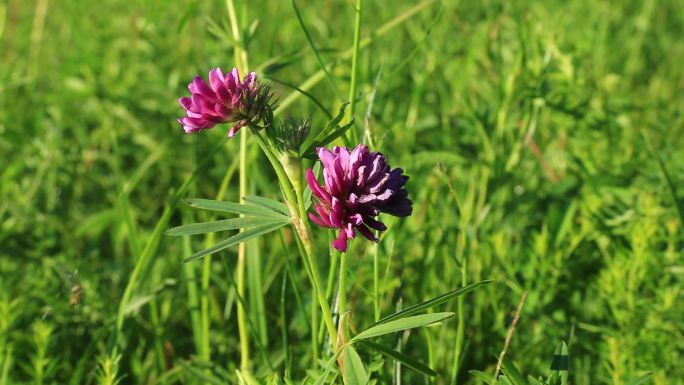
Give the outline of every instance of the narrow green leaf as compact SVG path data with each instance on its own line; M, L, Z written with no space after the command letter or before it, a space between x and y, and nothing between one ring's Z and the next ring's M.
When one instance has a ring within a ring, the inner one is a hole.
M527 385L524 378L515 365L511 360L506 357L502 362L502 369L504 373L510 382L514 385Z
M309 135L309 136L300 147L300 156L303 156L309 153L320 143L322 139L329 135L330 135L330 131L338 127L339 124L345 116L346 108L349 102L344 102L341 106L336 116L332 118L325 128L320 131L315 135Z
M203 250L194 254L189 257L185 258L183 262L186 263L220 251L232 246L275 230L287 224L284 222L277 222L274 224L269 224L256 227L237 234L217 243L211 247Z
M419 313L437 306L449 301L459 296L470 292L481 286L486 285L494 281L488 280L478 282L453 291L423 302L419 304L414 305L403 310L383 318L376 322L373 326L391 321L397 319L409 316L414 314Z
M351 344L344 347L344 356L343 377L345 385L367 385L369 378L361 359L356 351Z
M422 363L400 352L394 350L390 348L373 342L367 341L363 341L362 344L363 346L379 352L392 359L400 362L406 366L426 375L431 376L436 376L437 374L434 370Z
M341 136L350 128L355 124L353 118L348 124L339 127L334 130L329 134L321 139L315 142L315 147L325 147L336 139Z
M474 377L485 383L489 385L493 384L494 381L493 376L484 372L475 370L470 370L469 373Z
M327 378L337 359L338 355L339 354L335 354L327 362L323 373L315 380L313 385L323 385L327 379Z
M449 312L441 312L407 317L391 321L373 326L363 331L354 337L351 341L357 341L395 332L424 326L444 320L455 315L455 313Z
M175 236L190 235L217 232L237 229L242 228L247 228L262 225L281 223L288 223L289 221L281 219L277 219L272 217L263 218L257 217L240 217L242 218L237 218L222 220L198 223L180 226L167 230L164 234L171 236Z
M649 380L652 375L652 373L649 373L645 375L644 376L631 380L624 385L640 385L644 383L648 380Z
M233 202L211 200L205 199L187 199L186 201L191 207L215 211L249 215L258 216L267 216L272 217L281 218L284 216L281 214L260 206L249 205L245 205Z
M247 202L262 206L289 217L290 213L289 208L285 204L275 200L263 197L257 196L245 196L244 199Z

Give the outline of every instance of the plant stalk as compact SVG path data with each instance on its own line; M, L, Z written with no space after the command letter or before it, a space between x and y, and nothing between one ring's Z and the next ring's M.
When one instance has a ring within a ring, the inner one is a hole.
M232 33L235 43L234 47L235 61L239 72L246 76L248 68L247 53L245 48L239 43L242 41L233 0L227 0L226 3L230 21ZM249 367L249 335L246 320L245 308L243 303L240 300L237 305L237 310L238 328L240 339L241 363L241 369L246 371ZM239 187L240 203L244 203L244 198L247 194L247 172L246 167L247 159L247 138L248 130L242 129L240 135L240 142ZM237 280L236 285L238 294L241 298L245 298L245 272L246 242L241 242L238 247Z

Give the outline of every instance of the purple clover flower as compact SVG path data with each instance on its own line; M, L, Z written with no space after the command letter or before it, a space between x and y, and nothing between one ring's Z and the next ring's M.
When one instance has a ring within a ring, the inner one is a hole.
M371 241L378 241L372 230L383 231L387 229L386 225L375 218L380 212L402 217L409 216L412 212L412 204L404 187L408 179L401 168L391 169L383 153L370 151L367 146L360 144L351 151L343 147L335 147L332 152L324 148L318 148L317 153L323 165L324 186L320 186L312 170L308 169L306 173L307 181L315 198L314 207L317 214L309 213L310 220L321 226L340 229L338 238L331 243L338 251L345 252L347 248L347 240L355 238L356 230Z
M179 118L178 122L182 124L186 133L193 133L212 128L219 123L235 122L228 134L229 138L233 136L243 127L249 124L255 109L251 107L251 102L258 99L258 95L261 88L256 80L256 72L251 72L241 81L237 68L233 68L231 72L224 75L219 67L209 71L209 86L198 74L187 87L193 96L179 98L180 105L186 110L186 116Z

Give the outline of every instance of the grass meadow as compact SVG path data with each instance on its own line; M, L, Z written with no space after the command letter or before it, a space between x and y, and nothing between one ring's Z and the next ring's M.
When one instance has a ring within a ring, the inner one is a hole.
M318 1L2 0L0 10L0 384L384 384L623 385L684 383L684 191L684 4L679 0L564 1L352 0ZM304 257L296 226L287 226L185 264L184 259L235 234L237 230L175 237L165 233L173 227L237 216L192 208L185 199L196 198L238 202L247 194L284 202L278 176L251 133L226 139L227 125L187 136L176 119L184 114L177 98L188 95L187 83L217 67L249 69L274 88L277 118L311 116L311 131L322 130L336 114L353 125L330 145L365 143L407 174L413 213L408 217L379 216L388 226L377 245L357 236L344 257L328 246L337 233L312 224L314 263ZM321 299L331 307L339 341L332 341ZM312 285L312 265L323 279Z

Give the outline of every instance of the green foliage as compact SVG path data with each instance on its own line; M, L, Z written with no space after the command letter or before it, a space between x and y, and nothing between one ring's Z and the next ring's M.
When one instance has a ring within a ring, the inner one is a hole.
M0 3L0 358L0 384L191 384L220 383L341 384L338 352L329 351L320 316L314 310L308 267L302 263L275 177L250 136L246 172L250 197L240 197L236 173L239 139L225 140L225 127L185 136L175 120L182 112L176 101L192 77L216 66L233 67L233 47L247 48L250 68L273 80L273 90L280 102L277 115L311 115L311 142L299 144L298 155L311 155L315 146L339 144L352 133L407 172L415 213L407 219L384 218L390 227L377 246L355 239L349 253L350 336L378 326L406 326L406 318L461 311L464 316L432 327L394 331L352 344L361 365L372 384L490 384L514 309L523 291L530 293L502 368L505 381L538 384L553 380L572 384L657 385L684 383L683 266L682 181L684 174L684 74L684 18L679 1L421 1L364 1L354 123L344 120L350 77L356 1L307 2L235 1L242 39L233 39L224 1L8 1ZM322 276L332 276L327 298L333 304L337 256L326 252L329 242L325 229L313 229ZM240 347L235 306L245 304L253 359L248 370L240 368ZM237 243L246 240L248 277L245 297L238 296L232 279L237 269ZM568 341L568 371L553 370L547 375L557 341ZM222 211L196 210L179 202L190 197L220 199ZM197 252L214 254L198 263L180 264L183 259ZM243 226L253 231L241 236L207 231L234 231ZM319 341L316 357L310 340Z

